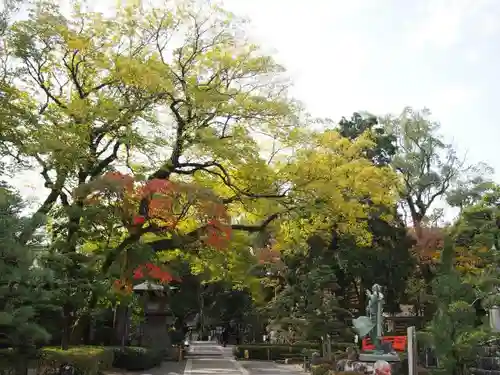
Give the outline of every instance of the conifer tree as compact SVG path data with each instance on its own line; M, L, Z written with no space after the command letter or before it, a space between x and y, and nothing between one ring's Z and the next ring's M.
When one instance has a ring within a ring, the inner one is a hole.
M18 242L17 236L29 222L22 215L23 204L19 196L5 185L0 185L0 338L0 346L13 348L15 356L16 373L20 375L26 373L26 363L23 359L27 356L37 343L49 339L49 334L37 321L39 310L48 302L49 292L46 288L47 282L45 270L36 263L37 242L33 240L27 245L23 245Z

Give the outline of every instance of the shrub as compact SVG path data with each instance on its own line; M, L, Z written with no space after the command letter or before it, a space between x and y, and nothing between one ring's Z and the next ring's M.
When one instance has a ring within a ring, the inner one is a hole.
M103 347L91 346L79 346L65 350L55 347L45 347L41 349L40 356L38 363L38 373L57 373L62 365L69 365L75 368L75 373L82 375L96 375L112 367L114 354L113 351Z
M160 365L163 361L164 351L141 347L128 347L120 348L114 348L114 358L113 367L130 371L136 371L147 370Z
M236 346L234 349L234 354L236 358L245 358L245 351L247 349L250 359L263 360L282 360L288 358L301 357L304 353L306 351L313 349L319 350L317 343L315 349L311 343L304 345L292 345L270 344L249 344Z
M329 363L321 363L323 364L315 365L311 366L311 371L312 375L326 375L330 370L334 370L334 368L333 364Z

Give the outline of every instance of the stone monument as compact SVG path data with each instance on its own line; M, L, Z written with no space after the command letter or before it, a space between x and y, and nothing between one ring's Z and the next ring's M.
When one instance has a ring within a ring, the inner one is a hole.
M374 284L371 290L367 290L366 294L368 298L368 303L366 309L366 316L361 316L353 320L353 326L361 339L369 335L375 350L365 351L360 352L358 360L364 362L374 363L378 361L395 362L401 362L398 354L392 349L391 344L382 344L383 330L383 312L384 296L380 285Z

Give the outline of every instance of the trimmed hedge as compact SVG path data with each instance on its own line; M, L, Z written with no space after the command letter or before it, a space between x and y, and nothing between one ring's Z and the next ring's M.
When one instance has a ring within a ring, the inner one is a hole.
M47 373L57 373L62 366L69 365L75 368L75 373L81 375L96 375L112 367L114 356L114 352L108 348L93 346L78 346L63 350L57 347L45 347L40 350L40 356L38 362L38 373L44 374Z
M249 355L249 359L264 360L283 360L289 358L298 358L305 354L306 351L314 350L319 351L319 345L312 343L306 343L302 344L287 345L277 344L251 344L239 345L234 348L234 354L237 359L245 359L245 351L247 350Z
M113 367L130 371L138 371L147 370L160 365L162 362L165 354L163 351L141 347L123 347L125 348L115 347L114 349L114 356Z

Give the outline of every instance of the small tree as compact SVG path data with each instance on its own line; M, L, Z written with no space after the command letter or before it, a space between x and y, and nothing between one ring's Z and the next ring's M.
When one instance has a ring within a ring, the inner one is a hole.
M48 301L49 293L45 288L46 283L44 270L36 262L36 241L31 241L31 245L22 245L16 240L16 235L24 229L27 221L20 215L23 207L20 197L4 186L0 186L0 240L2 245L0 249L0 345L12 347L17 355L22 356L16 360L16 374L21 375L27 373L27 368L25 358L37 342L46 340L50 337L45 329L37 323L38 310Z

